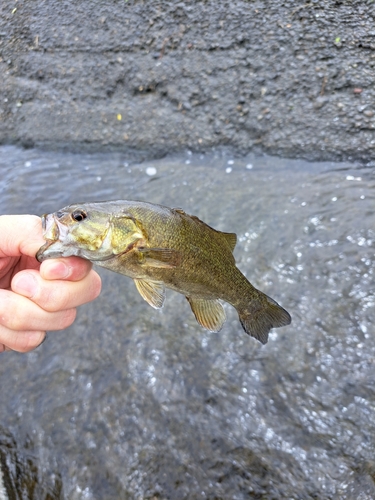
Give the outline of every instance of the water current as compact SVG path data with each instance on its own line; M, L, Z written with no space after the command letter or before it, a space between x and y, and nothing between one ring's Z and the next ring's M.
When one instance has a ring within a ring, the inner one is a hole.
M47 213L74 202L119 199L138 199L180 208L199 217L217 229L236 232L239 240L234 253L238 266L255 286L270 295L292 314L292 325L273 331L266 347L244 334L234 309L225 304L228 320L219 334L204 331L196 322L184 297L169 290L164 310L155 311L142 300L130 279L101 269L103 292L95 302L80 308L76 323L66 331L51 333L44 344L29 354L5 353L0 356L0 457L8 475L16 465L25 466L36 496L23 498L64 498L73 500L166 499L375 499L375 365L374 226L375 176L373 165L343 163L315 163L254 155L236 159L228 152L211 152L200 156L189 152L161 160L133 163L123 153L87 155L26 150L6 146L0 147L0 214Z

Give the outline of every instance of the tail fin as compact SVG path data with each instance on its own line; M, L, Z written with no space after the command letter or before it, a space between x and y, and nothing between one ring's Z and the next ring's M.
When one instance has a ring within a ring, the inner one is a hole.
M245 332L258 340L263 344L268 343L268 334L271 329L288 325L291 323L291 317L288 312L284 309L275 301L273 299L262 293L262 300L257 303L258 307L250 309L248 304L246 308L238 311L240 321Z

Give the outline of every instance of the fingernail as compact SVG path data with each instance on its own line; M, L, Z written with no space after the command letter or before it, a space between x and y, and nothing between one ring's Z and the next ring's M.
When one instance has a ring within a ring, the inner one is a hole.
M40 347L47 339L48 335L48 333L46 332L44 337L42 341L36 346L36 348Z
M48 279L64 279L69 277L71 272L71 268L62 261L54 260L50 260L52 261L47 261L43 262L41 270L43 278Z
M29 273L23 273L19 276L17 275L13 278L12 287L13 291L20 294L30 298L36 293L38 285L35 276Z

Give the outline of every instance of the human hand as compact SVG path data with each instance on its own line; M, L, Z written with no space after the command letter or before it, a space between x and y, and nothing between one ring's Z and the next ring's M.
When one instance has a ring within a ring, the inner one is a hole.
M44 341L47 330L61 330L71 325L76 318L76 307L94 299L100 294L101 282L99 275L92 269L92 264L88 261L75 257L46 260L41 265L35 258L36 252L45 242L42 236L42 226L40 217L29 215L2 215L0 219L0 352L7 350L26 352L34 349Z

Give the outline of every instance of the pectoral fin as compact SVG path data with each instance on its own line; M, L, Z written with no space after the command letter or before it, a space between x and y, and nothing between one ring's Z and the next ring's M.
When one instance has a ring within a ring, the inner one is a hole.
M158 309L162 308L165 298L165 288L163 283L161 282L149 280L133 279L138 291L145 301L149 303L153 308Z
M225 321L226 317L225 312L221 303L217 300L213 300L199 299L191 297L187 297L187 299L195 316L197 321L205 328L210 331L215 332L220 331Z
M177 267L181 260L181 257L179 252L175 250L166 248L155 248L139 247L138 250L140 252L141 260L141 264L146 265L151 267L166 268L173 268Z

